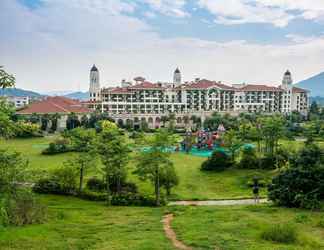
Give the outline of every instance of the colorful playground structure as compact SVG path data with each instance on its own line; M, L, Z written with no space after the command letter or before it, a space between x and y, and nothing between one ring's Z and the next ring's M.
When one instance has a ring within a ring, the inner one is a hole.
M187 132L185 136L183 141L180 143L181 151L189 152L193 150L204 151L210 151L210 152L217 148L222 147L224 146L223 137L226 131L222 123L218 127L217 131L201 130L200 130L196 132Z

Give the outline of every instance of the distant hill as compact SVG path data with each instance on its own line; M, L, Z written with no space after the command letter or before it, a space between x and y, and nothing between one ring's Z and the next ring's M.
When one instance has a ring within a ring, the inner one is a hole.
M296 84L299 87L307 89L311 91L311 96L313 97L317 96L322 97L324 97L324 72L321 73L310 78L302 81Z
M88 100L89 98L89 92L72 92L74 93L70 93L63 96L73 99L84 100Z
M311 97L310 99L310 103L314 102L313 101L317 102L317 104L324 107L324 97L320 97L318 96L316 97Z
M35 98L39 98L43 96L42 95L36 92L31 91L17 88L8 88L4 89L0 89L0 96L5 96L3 95L10 96L26 96Z

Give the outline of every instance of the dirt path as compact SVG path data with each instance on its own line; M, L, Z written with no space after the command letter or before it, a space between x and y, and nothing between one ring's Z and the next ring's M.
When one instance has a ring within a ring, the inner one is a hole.
M171 223L173 219L173 214L168 214L164 216L163 221L163 225L165 233L168 239L171 240L172 243L175 248L182 250L192 250L192 248L187 246L176 238L176 234L171 227Z
M255 203L254 199L242 199L240 200L216 200L196 201L177 201L171 202L167 205L170 206L178 205L189 206L214 206L212 205L218 206L237 205L251 205L255 204ZM266 199L260 199L259 201L260 205L262 203L266 203L270 202Z

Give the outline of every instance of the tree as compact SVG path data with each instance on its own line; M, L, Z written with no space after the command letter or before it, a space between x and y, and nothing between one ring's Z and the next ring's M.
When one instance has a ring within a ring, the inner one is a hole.
M10 152L7 150L0 149L0 191L5 193L14 195L17 191L19 186L22 182L25 182L28 176L28 161L23 158L20 153L14 152Z
M183 123L185 124L185 128L188 128L188 123L189 125L190 120L189 116L185 115L184 117L183 115Z
M75 158L66 162L66 165L73 167L77 169L79 173L79 193L82 193L83 189L83 182L85 171L91 168L95 167L95 151L94 153L95 147L96 135L94 129L85 129L80 127L69 131L65 136L70 139L72 147L75 151L80 152Z
M11 137L15 134L15 127L14 123L11 119L14 113L14 110L12 106L7 103L5 99L1 98L0 99L0 137L6 138L10 138Z
M195 129L199 129L201 126L201 118L195 115L192 115L190 118L190 119L192 122L195 128Z
M51 131L54 132L57 130L58 121L61 117L61 115L57 113L50 115L51 127Z
M7 73L3 68L3 66L0 66L0 88L4 88L13 87L15 84L15 77L12 75Z
M88 128L89 126L89 120L87 115L83 115L81 118L81 126L85 128Z
M78 116L74 113L70 113L68 116L66 123L66 126L68 130L70 130L78 127L79 125L80 127L80 122Z
M319 109L318 105L316 101L314 101L311 103L310 110L310 114L318 115L319 113Z
M274 155L278 146L279 139L283 136L284 129L282 117L278 116L275 116L271 117L263 118L261 126L262 131L262 135L265 141L265 153L269 155L272 158Z
M175 169L173 165L170 165L165 167L164 171L162 171L160 178L160 184L165 188L167 196L170 196L171 194L171 189L179 184L179 178L176 173Z
M41 121L41 130L46 131L47 131L48 126L50 119L50 115L48 114L44 114L43 116L42 114Z
M282 170L278 175L274 177L271 184L268 189L269 199L278 204L279 205L291 207L316 208L320 206L320 202L324 200L324 167L323 152L316 144L310 143L312 144L306 144L294 158L290 162L290 167Z
M312 143L307 143L300 151L297 157L295 157L295 162L293 163L296 167L297 166L305 168L308 168L322 164L324 164L324 153L322 149L317 145L315 143L311 142Z
M88 170L95 167L95 158L93 153L87 152L82 152L72 159L65 162L65 166L70 166L74 168L76 168L79 173L79 191L80 195L83 191L83 188L84 176Z
M291 168L281 172L279 175L274 177L271 184L268 189L268 195L270 200L279 205L284 206L291 207L316 208L320 206L320 201L323 201L324 197L324 167L317 167L303 168L297 167L299 168Z
M101 158L103 165L103 171L105 175L106 188L107 194L107 202L109 206L111 203L111 199L110 180L115 178L117 187L117 193L120 194L121 192L121 181L127 175L126 168L127 164L129 160L129 149L125 139L125 137L121 130L118 129L117 125L109 121L105 121L106 125L104 125L102 130L99 136L97 147L97 151Z
M163 125L164 128L167 121L168 123L168 117L166 116L162 116L161 119L161 121Z
M175 143L174 137L166 130L160 130L154 134L154 136L148 142L149 150L140 152L136 159L136 170L133 172L140 176L140 180L150 180L154 184L156 205L159 206L161 201L159 200L161 199L160 195L161 179L160 181L161 176L167 176L166 172L173 168L173 163L170 159L170 152L169 148Z
M94 146L96 138L96 134L94 130L95 129L86 129L79 127L65 133L64 136L71 141L72 149L78 152L88 152L94 149Z
M241 168L246 169L255 169L259 168L259 160L257 156L256 152L254 148L250 146L246 147L244 147L241 154L241 158L238 166Z
M240 148L242 145L242 141L238 138L236 133L235 131L231 129L232 130L227 131L224 137L224 143L225 147L227 147L231 154L232 159L233 163L235 160L236 153Z
M174 113L170 113L168 117L169 126L168 127L169 131L173 131L175 126L176 117Z

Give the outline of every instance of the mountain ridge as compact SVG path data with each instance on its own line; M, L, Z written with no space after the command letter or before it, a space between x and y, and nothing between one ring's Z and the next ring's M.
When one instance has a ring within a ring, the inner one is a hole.
M324 97L324 72L319 73L309 78L296 83L296 86L299 87L309 90L311 93L309 94L313 97Z

